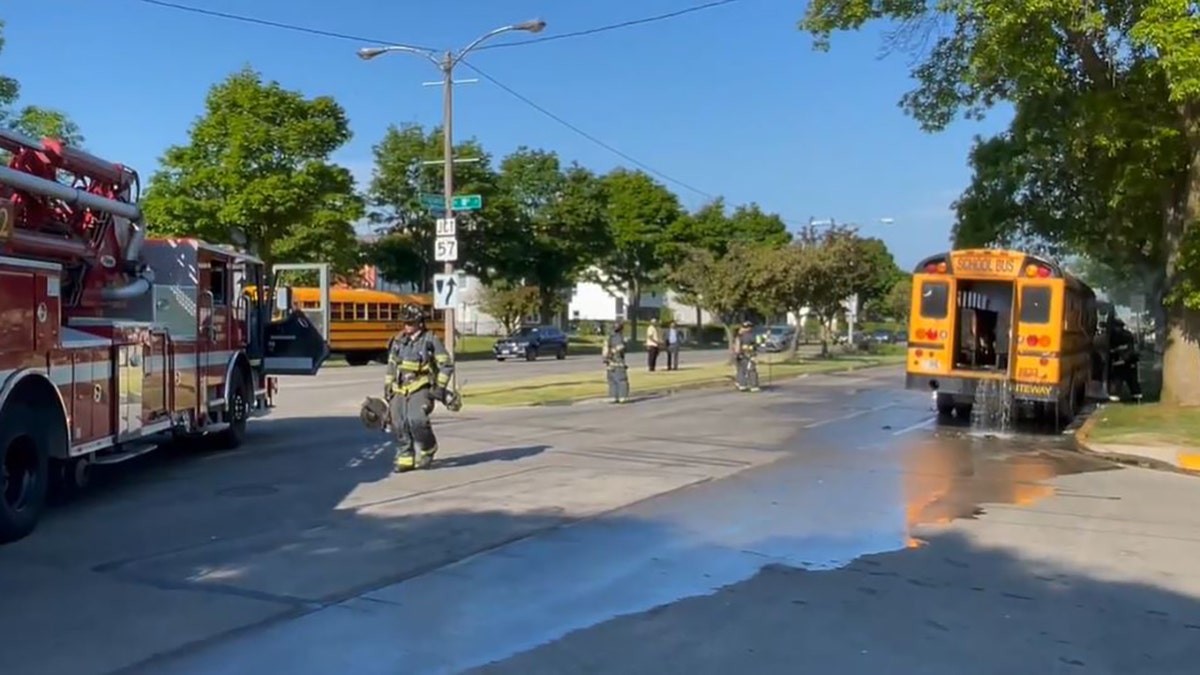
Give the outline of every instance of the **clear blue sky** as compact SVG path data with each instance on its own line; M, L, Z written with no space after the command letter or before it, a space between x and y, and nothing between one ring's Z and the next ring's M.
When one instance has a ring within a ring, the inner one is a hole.
M980 124L961 122L943 134L925 135L895 104L911 85L905 56L880 57L884 25L837 37L830 53L818 53L795 27L805 3L774 0L741 0L733 4L658 23L574 39L476 53L470 60L495 78L592 135L668 175L735 204L754 201L795 221L830 218L863 223L863 233L884 238L903 267L946 245L952 216L948 205L970 181L965 159L973 134L992 134L1006 118ZM81 125L90 151L133 167L148 179L165 147L184 142L210 85L247 64L288 87L313 95L332 95L347 108L355 137L336 157L365 181L370 175L371 148L390 122L440 123L440 90L420 84L439 75L429 62L400 53L365 63L355 57L358 42L300 34L156 7L132 0L38 0L7 4L0 14L8 23L0 70L22 82L23 102L64 109ZM537 17L547 20L546 36L687 8L704 0L650 0L592 3L539 0L458 0L454 3L410 0L179 0L183 4L395 42L458 48L493 27ZM456 137L475 136L497 157L523 145L546 148L601 172L627 162L550 119L484 80L456 89ZM690 209L706 198L668 182Z

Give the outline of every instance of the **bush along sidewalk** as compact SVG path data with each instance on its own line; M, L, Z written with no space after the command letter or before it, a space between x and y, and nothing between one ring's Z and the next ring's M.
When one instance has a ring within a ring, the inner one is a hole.
M570 373L515 382L507 385L493 385L467 389L463 392L466 405L507 407L572 403L608 397L605 372L599 368L595 371ZM647 371L631 368L629 374L633 399L690 389L732 385L733 373L731 365L720 363L684 367L675 371ZM873 356L854 355L831 358L784 362L765 359L759 363L760 382L765 386L778 381L816 373L831 373L901 363L904 359L893 355Z

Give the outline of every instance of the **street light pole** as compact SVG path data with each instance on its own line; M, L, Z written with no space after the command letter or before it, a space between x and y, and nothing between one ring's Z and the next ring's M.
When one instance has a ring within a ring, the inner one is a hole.
M454 172L453 149L453 70L455 62L452 52L448 51L444 55L442 64L443 78L443 127L444 181L443 180L445 218L450 219L454 218L453 207ZM444 311L444 339L446 348L452 357L456 353L455 308L451 306ZM447 261L444 265L444 273L448 275L453 274L455 262ZM457 227L454 234L457 238Z
M360 59L369 60L386 53L395 52L405 52L422 56L439 68L443 76L443 112L444 218L454 219L453 204L454 174L453 139L453 69L469 53L486 40L508 32L519 31L538 33L545 28L546 22L540 19L527 21L497 28L481 36L456 53L449 49L439 59L432 50L406 45L392 45L383 47L363 48L357 52ZM445 346L452 357L456 352L455 324L455 309L451 307L444 311ZM455 265L453 261L445 261L444 274L453 274Z

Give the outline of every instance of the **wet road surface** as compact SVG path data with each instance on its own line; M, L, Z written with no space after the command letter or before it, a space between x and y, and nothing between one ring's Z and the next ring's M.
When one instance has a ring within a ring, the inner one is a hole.
M813 376L753 396L723 391L692 392L617 408L598 404L460 415L439 423L445 451L437 471L400 477L387 475L387 451L346 416L328 417L326 401L255 425L253 448L218 455L161 457L111 480L85 501L58 509L32 538L0 551L0 598L25 610L0 616L0 672L41 673L260 673L512 672L795 672L798 661L824 672L1015 672L1130 672L1133 666L1154 666L1149 672L1194 672L1200 580L1193 563L1200 551L1200 491L1189 477L1112 466L1076 455L1061 438L982 439L933 425L927 397L900 391L896 369L877 369L848 376Z

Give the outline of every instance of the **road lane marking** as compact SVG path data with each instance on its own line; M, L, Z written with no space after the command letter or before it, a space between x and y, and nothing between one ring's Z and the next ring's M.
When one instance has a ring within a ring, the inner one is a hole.
M896 406L893 402L881 406L877 406L872 408L854 411L854 412L839 416L825 419L805 425L803 428L808 429L812 429L833 423L852 419L864 415L879 412Z
M918 423L897 431L893 432L892 436L899 436L921 429L929 427L936 421L937 417L936 416L932 416Z

